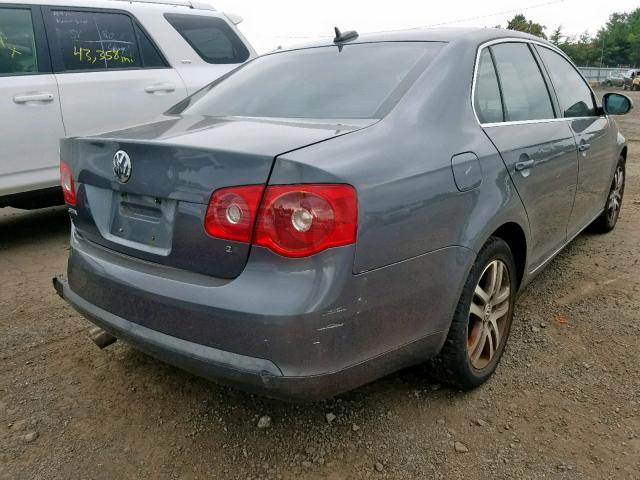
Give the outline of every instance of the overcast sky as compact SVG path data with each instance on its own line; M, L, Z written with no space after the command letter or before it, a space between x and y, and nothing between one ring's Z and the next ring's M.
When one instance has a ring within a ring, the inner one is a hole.
M344 30L355 29L362 33L376 31L402 29L423 26L432 26L443 23L454 26L506 26L507 21L516 13L523 13L527 18L547 26L547 34L561 24L566 34L577 35L586 30L594 35L613 12L631 11L639 5L638 0L597 1L593 0L458 0L431 2L424 0L395 0L382 2L377 0L208 0L218 10L237 13L245 19L239 28L260 54L270 51L280 45L287 46L331 35L335 24Z

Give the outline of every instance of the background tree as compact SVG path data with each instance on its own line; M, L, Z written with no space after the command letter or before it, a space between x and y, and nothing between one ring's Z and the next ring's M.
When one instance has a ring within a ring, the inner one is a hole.
M562 26L558 26L550 35L549 40L560 48L579 66L592 66L629 67L640 67L640 7L628 13L612 13L603 27L592 37L587 30L578 36L564 36L562 30ZM532 34L543 38L547 38L544 32L547 27L528 19L522 14L517 14L508 23L507 28Z
M640 65L640 8L638 8L629 13L615 13L610 16L605 26L600 29L594 41L600 49L604 64L615 65Z
M561 41L563 36L562 31L562 25L559 25L553 32L549 38L549 41L555 45L559 45Z
M601 56L601 52L598 48L596 40L591 38L588 32L586 31L577 37L570 37L566 38L561 42L557 44L559 48L563 50L578 66L598 66Z
M507 25L507 29L519 31L531 34L545 39L547 38L544 32L546 27L542 25L526 19L526 17L522 14L517 14L509 21Z

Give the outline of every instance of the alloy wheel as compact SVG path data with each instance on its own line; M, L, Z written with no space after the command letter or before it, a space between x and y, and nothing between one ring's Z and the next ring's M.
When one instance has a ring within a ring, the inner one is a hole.
M472 366L476 369L481 370L490 364L499 350L504 339L509 315L511 295L511 281L508 269L503 261L497 259L490 262L485 268L476 285L470 307L467 338L467 353Z
M620 211L624 186L624 170L622 166L618 165L615 172L609 197L607 207L607 215L610 223L612 224L615 222Z

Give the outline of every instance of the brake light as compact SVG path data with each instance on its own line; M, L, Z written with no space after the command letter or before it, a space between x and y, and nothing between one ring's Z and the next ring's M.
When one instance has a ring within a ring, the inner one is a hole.
M320 184L310 184L308 185L285 185L268 187L261 205L254 240L254 244L266 247L279 254L289 257L302 257L312 255L329 248L354 243L356 239L357 223L357 202L355 189L348 185Z
M245 242L249 242L253 231L253 244L265 247L281 255L288 257L303 257L313 255L329 248L355 243L357 230L357 198L355 189L351 185L335 184L304 184L297 185L253 186L225 188L214 192L208 207L205 222L205 229L210 235L220 238Z
M71 169L67 163L62 160L60 162L60 179L61 185L63 192L64 199L67 204L74 206L76 205L76 191L73 176Z
M205 218L205 229L207 233L214 237L248 243L251 239L257 212L264 189L264 185L245 186L225 188L215 191L210 199Z

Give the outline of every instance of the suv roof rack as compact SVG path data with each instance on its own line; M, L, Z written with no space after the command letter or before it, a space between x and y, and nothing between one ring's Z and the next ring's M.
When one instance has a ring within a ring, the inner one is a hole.
M192 9L207 10L216 11L214 7L206 3L200 2L195 2L188 0L110 0L113 1L123 1L131 4L135 3L156 4L165 5L180 6L184 6Z

